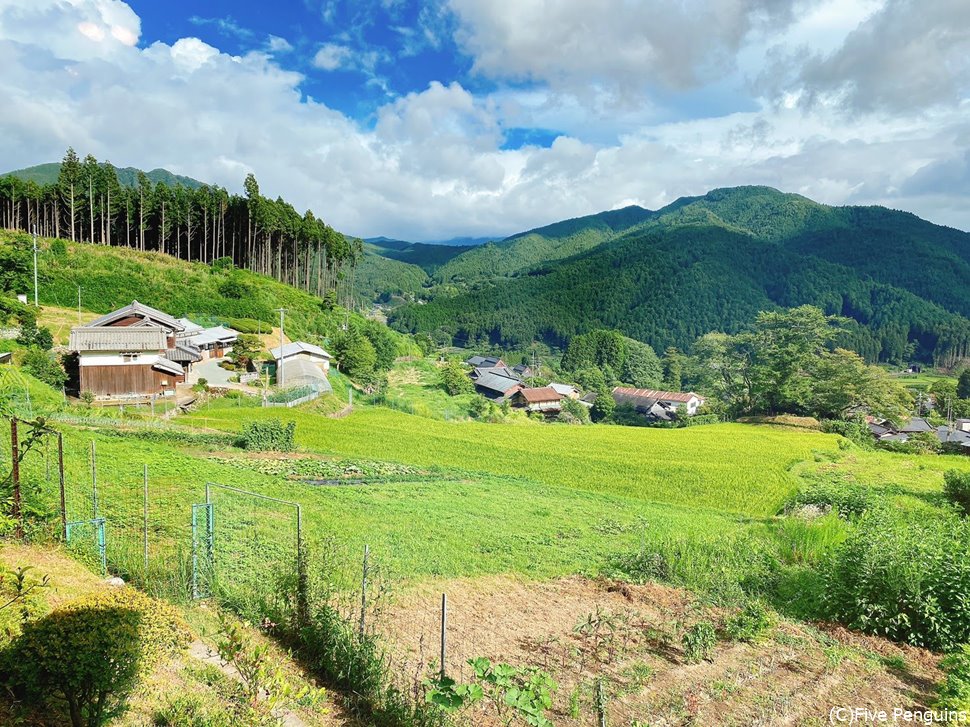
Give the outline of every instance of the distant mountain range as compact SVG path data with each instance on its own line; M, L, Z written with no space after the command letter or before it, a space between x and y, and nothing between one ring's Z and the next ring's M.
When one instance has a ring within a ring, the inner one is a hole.
M615 328L662 351L667 346L686 348L699 336L712 331L733 332L750 323L760 310L810 303L854 321L845 343L873 360L932 360L946 364L970 356L970 233L935 225L910 214L879 207L832 207L766 187L716 189L703 196L683 198L655 212L635 206L565 221L473 248L421 268L428 277L415 292L425 300L394 309L390 322L404 331L442 331L462 340L488 342L514 347L539 339L561 347L572 335L600 327Z
M29 167L0 174L0 176L12 176L28 181L33 181L40 185L52 184L57 181L60 170L60 162L54 162ZM153 184L164 183L170 186L180 185L194 189L202 187L204 183L192 178L175 174L167 170L159 168L144 173ZM136 187L138 176L141 170L132 167L116 168L118 180L120 184L127 187Z

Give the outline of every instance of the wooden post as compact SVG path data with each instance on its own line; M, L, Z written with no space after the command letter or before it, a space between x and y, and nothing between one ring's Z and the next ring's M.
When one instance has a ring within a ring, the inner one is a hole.
M447 596L443 592L441 602L441 622L440 645L440 677L443 682L446 675L446 669L445 662L446 658L447 626Z
M62 527L62 533L65 543L67 539L67 525L66 502L64 464L63 447L63 434L58 431L58 463L59 477L60 503Z
M148 521L148 467L146 463L143 467L143 526L144 548L144 578L146 585L148 580L149 552Z
M598 727L607 727L606 696L602 678L597 680L596 687L596 705L598 721Z
M360 637L363 638L365 632L366 616L367 592L368 564L369 546L365 545L364 550L362 574L362 584L361 605L360 622L359 627Z
M15 537L21 541L24 537L22 515L20 482L19 449L18 420L12 417L11 422L12 479L13 492L12 495L11 516L15 521Z
M96 452L96 444L94 440L91 440L91 465L92 487L92 493L93 515L94 519L97 519L98 515L97 475Z

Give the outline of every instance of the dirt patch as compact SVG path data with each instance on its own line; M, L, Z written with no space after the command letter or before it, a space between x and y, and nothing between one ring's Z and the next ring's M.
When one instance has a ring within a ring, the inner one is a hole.
M537 584L508 576L431 583L398 595L385 620L402 688L418 694L422 678L438 668L441 592L448 593L447 673L462 683L473 679L467 660L478 656L519 666L534 666L549 672L558 683L551 718L556 725L594 724L596 683L603 680L610 725L754 724L777 725L827 723L829 709L838 706L865 706L882 709L925 707L932 698L933 684L940 679L937 654L832 627L815 627L783 621L763 644L729 642L721 629L730 612L706 608L680 590L654 584L638 586L575 577ZM680 641L685 629L704 619L716 625L721 636L710 660L689 664ZM482 704L464 715L470 725L499 725L494 709Z
M410 366L405 366L393 369L388 372L388 386L413 385L422 385L424 382L425 373L416 367Z

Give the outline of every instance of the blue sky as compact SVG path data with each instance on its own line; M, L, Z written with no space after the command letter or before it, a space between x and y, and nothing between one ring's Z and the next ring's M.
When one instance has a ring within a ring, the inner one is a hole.
M421 240L509 234L554 221L631 204L653 208L724 185L766 184L832 204L882 204L970 230L970 5L966 0L638 0L307 0L283 3L120 0L4 0L0 5L0 158L9 169L57 159L68 145L123 166L163 167L238 191L247 172L255 173L264 193L313 210L343 232Z

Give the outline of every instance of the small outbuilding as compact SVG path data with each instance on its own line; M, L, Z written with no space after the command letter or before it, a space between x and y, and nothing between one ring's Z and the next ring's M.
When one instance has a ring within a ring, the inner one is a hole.
M564 397L551 387L547 386L539 388L522 388L511 395L510 400L513 406L524 408L528 411L554 414L561 412L561 402Z

